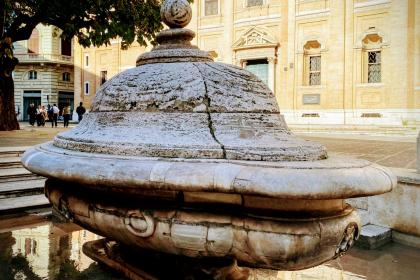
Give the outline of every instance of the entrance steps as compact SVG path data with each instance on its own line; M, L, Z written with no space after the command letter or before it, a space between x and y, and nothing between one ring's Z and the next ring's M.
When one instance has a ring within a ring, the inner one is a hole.
M0 148L0 215L5 214L23 212L29 210L47 207L50 205L48 200L45 196L43 190L46 179L40 176L34 174L27 170L21 165L20 158L24 151L28 147L14 147L12 148Z
M295 133L309 133L348 134L350 135L353 134L375 136L389 136L412 137L417 137L419 132L420 126L398 126L364 125L346 125L340 124L336 125L318 124L311 124L288 124L289 128Z

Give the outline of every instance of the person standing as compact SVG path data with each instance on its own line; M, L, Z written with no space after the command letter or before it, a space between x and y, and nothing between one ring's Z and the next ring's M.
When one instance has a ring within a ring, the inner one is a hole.
M55 123L55 127L57 127L57 123L59 112L59 108L55 105L57 104L53 104L52 111L53 109L53 117L52 126L53 128Z
M34 126L37 111L33 103L31 103L27 110L27 114L29 117L29 124L32 126Z
M42 112L41 105L38 105L38 108L36 110L36 118L38 128L40 125L41 127L42 121Z
M49 103L47 107L47 113L48 119L51 123L53 128L54 125L53 120L53 109L51 105Z
M80 122L83 118L84 113L85 115L86 110L83 106L83 104L84 103L80 102L80 105L77 107L76 112L78 115L78 122Z
M44 105L42 105L41 108L41 113L42 117L41 120L41 124L44 128L45 124L45 123L48 119L48 115L46 109Z
M69 104L65 104L67 105L63 108L63 112L62 115L63 113L64 123L64 127L68 127L69 122L70 118L70 108Z

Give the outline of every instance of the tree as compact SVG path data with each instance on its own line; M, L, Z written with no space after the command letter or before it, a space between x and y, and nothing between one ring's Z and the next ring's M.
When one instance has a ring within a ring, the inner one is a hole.
M155 34L163 27L160 21L160 0L20 0L16 1L8 0L0 0L0 30L1 34L0 41L0 131L20 129L16 118L14 102L14 83L11 73L19 61L13 56L13 42L29 39L35 27L39 24L54 25L62 30L61 36L65 39L77 38L79 43L85 47L109 44L110 40L117 37L121 38L121 47L126 48L136 40L141 45L145 46L149 42L154 43Z

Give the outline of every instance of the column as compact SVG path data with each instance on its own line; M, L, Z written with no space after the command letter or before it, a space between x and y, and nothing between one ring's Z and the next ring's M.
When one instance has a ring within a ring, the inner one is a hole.
M269 57L268 59L267 57L268 63L268 85L270 89L274 92L275 90L275 71L276 59L273 57Z

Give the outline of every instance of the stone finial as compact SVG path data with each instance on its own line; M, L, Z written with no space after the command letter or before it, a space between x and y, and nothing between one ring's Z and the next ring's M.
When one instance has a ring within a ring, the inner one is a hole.
M188 1L186 0L165 0L161 7L161 17L164 23L171 28L182 28L186 26L191 21L192 15L192 11Z

